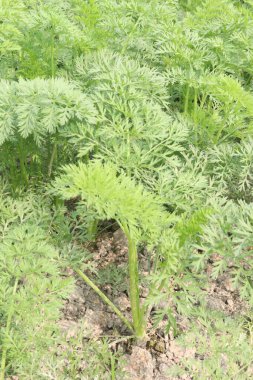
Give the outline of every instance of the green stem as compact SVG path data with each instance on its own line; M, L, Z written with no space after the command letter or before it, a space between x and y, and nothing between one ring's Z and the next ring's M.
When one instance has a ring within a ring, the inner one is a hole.
M195 141L197 144L198 136L198 125L197 114L197 110L198 104L197 106L198 98L198 93L196 87L194 90L194 110L193 117L195 128Z
M87 237L89 241L94 241L96 237L97 233L98 224L98 220L96 219L95 219L90 222L92 223L89 223L87 230Z
M53 164L55 159L57 156L57 143L54 143L52 153L51 155L49 164L48 169L48 176L50 179L52 172Z
M207 108L208 112L211 112L212 108L212 100L209 98L207 105Z
M110 353L111 369L111 380L116 380L115 369L115 358L112 353L111 351Z
M188 110L189 100L190 91L190 87L191 86L187 85L187 88L185 96L184 109L184 114L187 114Z
M64 200L59 197L56 196L54 199L54 203L56 207L56 208L60 208L64 206Z
M129 271L130 293L130 300L132 313L133 323L135 334L137 338L143 338L145 334L144 314L142 309L140 305L139 288L138 264L137 246L135 242L131 237L128 228L124 227L124 232L128 240L128 251Z
M54 39L54 25L52 24L51 43L51 77L54 78L55 76L55 64ZM52 154L51 155L49 164L48 169L48 176L50 179L52 172L53 165L56 155L57 157L57 143L55 142L53 146Z
M221 126L218 130L217 128L217 132L215 136L214 134L213 141L215 145L216 145L221 142L222 138L221 140L222 133L226 127L226 124L225 126ZM229 134L226 134L226 138L230 137L229 136ZM231 133L232 136L233 132L233 130Z
M197 89L194 89L194 115L193 113L194 122L197 123L197 110L198 94Z
M13 189L16 188L17 184L16 182L17 176L17 167L16 162L14 157L15 157L13 154L10 164L10 180L12 184Z
M21 175L24 185L28 186L27 185L29 184L28 175L26 170L24 154L23 149L23 148L20 144L19 151L19 155L20 165Z
M205 94L202 96L201 104L200 102L200 107L202 110L204 106L207 99L207 96L209 95Z
M14 312L14 297L17 291L18 279L16 279L14 285L12 295L12 301L9 310L8 314L7 319L5 334L5 339L10 333L12 319ZM2 354L1 365L0 380L4 380L5 376L6 363L7 355L7 347L6 342L4 342L3 347Z
M129 162L131 154L130 136L130 132L128 128L127 137L127 158L128 162L127 164L129 165ZM131 172L129 167L128 165L127 167L127 175L131 176Z
M54 29L54 25L52 25L51 42L51 77L54 78L55 76L55 40Z
M130 330L133 331L133 327L131 323L127 320L121 312L99 288L81 271L82 270L76 269L76 273L98 294L101 298L115 313Z

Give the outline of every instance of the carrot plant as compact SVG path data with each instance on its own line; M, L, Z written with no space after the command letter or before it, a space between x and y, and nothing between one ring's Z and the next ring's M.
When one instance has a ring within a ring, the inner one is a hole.
M74 74L74 78L85 92L90 95L98 111L96 128L88 128L84 125L80 124L70 136L70 141L74 144L80 158L84 159L90 156L101 159L106 159L123 168L128 175L133 176L138 180L146 180L149 175L157 177L157 173L169 165L177 167L187 144L189 133L188 125L178 114L172 115L169 108L169 99L166 84L166 78L156 70L141 64L136 61L107 50L104 50L77 58Z
M50 177L55 165L57 166L57 145L64 145L63 133L65 128L71 124L78 122L94 124L96 119L96 111L91 101L72 84L62 78L56 79L41 79L13 81L1 81L0 110L0 128L1 132L0 145L0 153L3 158L3 169L7 178L9 172L12 180L15 181L15 177L20 173L19 181L26 185L29 183L29 175L32 177Z
M143 338L146 332L146 323L145 308L140 304L139 289L138 246L141 242L150 246L158 244L164 228L169 222L168 216L157 198L147 191L140 185L135 184L130 178L123 174L117 174L117 168L111 164L103 164L97 160L87 165L80 163L77 166L71 165L64 168L64 173L54 181L53 192L64 199L80 197L84 215L90 215L96 220L106 220L115 219L126 236L128 243L128 261L130 298L132 313L133 326L134 332L137 338ZM115 311L115 308L86 276L77 269L77 272ZM129 324L124 321L119 312L117 313L129 328Z
M74 58L80 54L94 49L94 40L98 46L103 45L103 34L96 30L95 26L100 16L99 10L94 2L87 5L82 1L78 0L65 0L60 3L56 0L37 1L29 0L25 2L21 0L4 0L1 4L0 14L1 22L0 34L1 44L1 72L6 79L17 79L21 76L29 79L33 79L37 77L45 77L43 78L55 77L59 75L64 76L71 70Z

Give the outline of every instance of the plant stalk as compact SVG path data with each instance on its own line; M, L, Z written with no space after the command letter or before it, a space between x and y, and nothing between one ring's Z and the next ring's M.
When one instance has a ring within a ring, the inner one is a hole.
M187 85L186 93L185 95L184 110L184 114L187 114L188 110L189 100L190 91L190 87L191 86Z
M196 87L194 90L194 107L193 116L195 132L195 141L197 145L198 137L198 120L197 115L198 99L198 95Z
M3 347L2 354L1 365L0 380L4 380L5 376L6 363L7 355L7 349L6 342L4 342ZM7 318L7 320L5 332L5 339L10 333L12 319L14 312L14 299L12 299L12 300ZM13 298L15 295L17 290L18 280L17 278L16 278L13 289L12 296Z
M128 249L129 271L130 293L130 300L132 313L133 323L135 334L137 338L143 338L145 334L145 330L144 315L143 310L140 305L139 288L138 264L137 246L134 240L131 237L128 228L124 228L124 231L128 240Z
M94 241L96 237L97 233L98 224L98 220L96 218L95 220L91 220L93 221L88 225L87 232L87 236L89 241Z
M53 164L55 159L57 156L57 143L54 143L52 153L51 155L49 164L48 169L48 176L50 179L52 172Z
M81 271L82 270L76 269L76 273L98 294L101 298L115 313L130 330L133 331L133 327L131 323L127 320L121 312L105 294Z
M22 145L20 145L19 148L19 157L20 165L21 175L24 185L27 186L29 184L28 175L26 170L25 161Z
M201 104L200 102L200 107L202 110L204 106L207 99L207 96L209 95L205 94L202 96Z

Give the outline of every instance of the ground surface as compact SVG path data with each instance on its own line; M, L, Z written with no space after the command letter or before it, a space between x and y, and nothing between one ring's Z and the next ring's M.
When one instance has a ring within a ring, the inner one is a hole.
M80 322L84 322L89 334L88 339L98 340L104 337L108 337L111 347L114 352L120 349L123 354L124 362L124 379L139 380L172 380L177 379L188 380L192 379L191 373L173 377L169 375L171 368L176 365L180 367L182 359L193 359L199 362L205 358L198 354L197 349L194 345L184 348L179 345L172 332L166 335L161 324L145 344L138 345L132 339L128 339L129 332L118 318L81 279L77 279L74 292L66 302L60 325L70 338L79 332ZM100 287L115 303L130 320L130 304L128 300L125 274L127 270L127 247L125 239L120 230L113 232L105 233L89 248L99 269L101 283ZM215 281L210 279L206 288L205 293L207 308L224 313L225 316L232 316L242 312L246 307L239 297L238 293L232 289L229 277L225 276ZM183 317L174 309L178 325L182 333L187 332L190 322L187 317ZM145 272L145 257L141 258L141 270ZM141 288L142 299L146 296L147 292L145 288ZM207 273L211 272L212 262L207 269ZM114 267L118 270L114 275ZM70 269L69 275L73 275ZM203 330L203 326L199 327Z

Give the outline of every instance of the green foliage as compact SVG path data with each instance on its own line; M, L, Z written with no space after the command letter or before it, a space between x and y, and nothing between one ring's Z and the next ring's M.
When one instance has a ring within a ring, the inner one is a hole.
M186 349L186 354L179 366L177 365L170 369L170 375L181 376L190 373L193 379L215 379L219 380L224 379L229 380L233 378L240 380L249 379L252 375L252 359L251 355L252 337L252 332L248 332L244 327L244 319L239 317L235 318L227 317L225 319L223 314L211 311L203 307L199 307L196 311L190 327L188 331L184 336L182 335L176 340L176 344ZM186 355L192 352L196 352L194 356Z
M168 221L168 217L161 205L159 199L154 196L141 185L137 184L123 173L118 175L117 168L112 164L103 164L99 161L95 160L86 165L82 163L66 166L63 170L63 175L59 176L54 182L52 192L65 199L75 198L80 196L86 212L91 214L94 219L105 220L115 219L123 229L127 228L136 242L149 242L154 245L159 237L163 227Z
M127 269L125 265L123 266L118 266L111 264L103 268L98 271L98 284L103 285L107 284L111 285L111 289L112 293L125 292L127 289L127 284L126 279Z
M4 77L8 79L14 79L22 76L31 79L38 77L53 77L59 73L64 74L71 70L74 58L83 52L94 50L94 41L96 41L98 48L103 42L103 34L96 30L96 25L100 17L99 11L94 1L85 2L78 0L66 0L60 3L55 0L48 0L44 1L30 0L26 1L18 0L11 1L7 0L2 0L0 14L1 24L0 32L1 50L1 61L0 70Z
M78 323L74 330L72 329L71 333L67 332L62 334L60 343L61 344L54 348L54 351L50 358L44 358L44 372L40 374L40 379L56 378L60 380L71 379L79 379L83 378L88 379L98 379L102 378L106 380L111 380L115 378L115 372L121 379L125 379L123 368L124 361L121 357L121 349L117 352L113 353L110 347L109 340L105 339L98 341L92 338L93 330L92 332L90 326L85 323Z
M133 324L136 337L141 338L145 335L144 309L140 306L139 289L139 283L137 246L140 242L148 244L150 247L158 244L161 237L163 228L167 225L169 221L165 211L161 206L158 197L157 199L141 185L137 185L128 177L124 173L118 174L115 166L111 164L103 164L99 161L94 161L87 165L80 163L78 166L72 165L65 167L64 174L55 180L54 185L53 192L64 199L68 199L80 197L84 207L84 211L88 212L95 220L106 220L115 219L125 234L128 241L130 296L131 303ZM108 304L113 308L110 301L93 285L89 278L78 270L77 272L103 299ZM116 313L120 316L120 311Z
M226 196L235 200L240 199L244 200L247 202L252 202L253 165L253 143L252 139L242 141L240 144L222 144L219 148L215 147L209 151L209 156L207 168L207 171L214 181L215 186L223 191Z
M12 179L14 174L19 172L19 166L25 183L28 183L28 172L32 175L34 171L37 175L45 172L45 168L42 163L42 159L47 162L49 176L51 174L53 163L56 158L56 149L53 147L60 145L62 149L64 145L64 138L60 136L63 135L64 129L75 123L82 121L83 125L94 124L96 120L96 111L92 103L87 96L78 90L75 85L62 78L56 79L42 79L11 81L6 81L2 80L0 84L0 129L1 133L0 144L0 155L4 157L2 166L7 176L9 172Z
M42 378L115 377L114 365L118 359L111 354L108 343L83 342L79 336L76 341L65 343L67 357L57 351L55 344L58 336L57 322L62 297L66 295L60 270L67 265L76 270L95 271L83 242L95 239L99 220L115 220L126 235L129 247L130 298L135 332L141 337L145 323L143 316L155 303L157 309L152 315L155 327L167 319L166 331L172 328L179 333L171 303L181 316L196 312L202 320L209 320L196 305L203 302L204 293L201 286L207 282L206 269L211 263L213 280L226 273L245 302L252 305L252 264L253 140L252 53L253 35L252 0L130 0L65 0L60 2L55 0L0 0L0 172L12 194L0 193L1 246L0 263L0 297L1 339L3 343L2 363L7 363L7 374L25 379ZM212 332L211 323L207 323L209 347L194 329L181 338L201 351L205 345L211 353L202 363L186 361L185 367L193 378L202 379L204 371L211 378L222 379L221 367L225 363L224 378L248 376L248 358L241 358L240 351L248 352L248 339L241 340L242 325L236 329L236 321L214 315L214 327L219 333ZM126 282L117 267L99 274L116 285ZM142 276L142 268L138 269L138 249L148 254L149 276ZM150 290L144 306L139 305L138 278ZM74 346L80 346L86 362L94 352L93 368L84 368ZM51 178L55 178L52 192L43 196ZM226 341L232 349L221 358L220 352L227 350ZM229 327L235 331L234 339L229 332ZM49 360L48 347L54 352ZM61 365L65 359L68 363L66 367ZM43 374L43 366L50 371ZM123 320L119 310L114 311ZM62 198L68 200L64 207Z
M214 254L218 256L215 261L212 274L213 278L216 278L227 270L230 274L234 288L238 288L242 297L247 299L252 306L253 298L253 263L252 259L253 235L253 226L252 203L247 204L241 200L237 205L231 201L221 208L218 206L209 218L208 223L204 226L200 235L200 242L197 247L202 253L194 256L193 266L199 270L204 268L205 261Z
M207 197L212 197L216 190L213 187L211 178L207 176L206 170L207 160L206 155L198 151L193 151L192 154L184 154L184 158L179 165L169 167L161 172L158 179L156 181L152 180L151 185L152 190L159 194L159 196L163 199L164 203L168 205L170 210L176 210L178 214L183 211L191 213L194 210L205 205Z
M59 253L47 236L47 231L45 227L46 216L42 208L36 210L36 203L39 199L33 198L14 201L4 193L1 193L1 232L0 245L1 249L0 264L0 305L1 327L0 333L1 359L0 377L4 380L4 371L27 377L28 373L36 373L41 364L41 358L54 343L57 330L56 322L58 319L63 299L69 295L71 279L64 280L60 275L60 268Z
M181 153L185 150L184 146L187 140L188 132L187 124L178 115L170 116L170 112L165 112L168 108L168 97L165 78L154 69L139 64L138 62L104 49L102 52L78 58L76 62L76 70L75 77L83 90L89 93L98 109L98 122L96 128L88 128L83 125L79 125L70 140L78 147L79 157L85 157L89 155L102 160L106 159L125 169L128 174L134 175L136 179L146 181L146 177L153 175L157 176L157 172L169 164L176 165ZM178 158L175 157L178 152Z
M72 84L62 78L46 80L41 79L27 80L21 80L18 82L11 82L3 81L0 83L1 89L0 100L1 98L1 137L0 144L19 136L25 139L32 136L37 145L40 145L41 141L46 138L48 134L54 134L68 123L75 121L80 121L94 123L96 113L91 101Z

